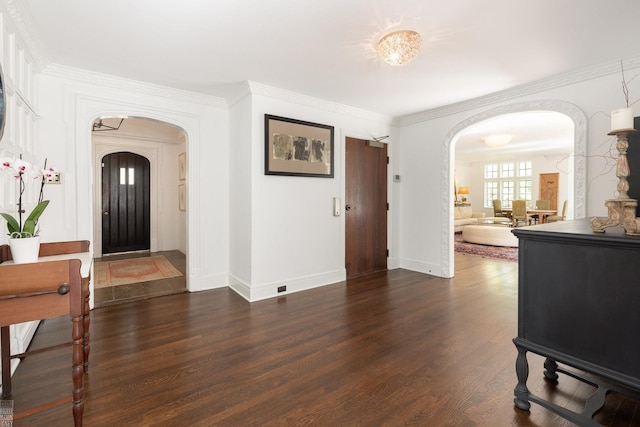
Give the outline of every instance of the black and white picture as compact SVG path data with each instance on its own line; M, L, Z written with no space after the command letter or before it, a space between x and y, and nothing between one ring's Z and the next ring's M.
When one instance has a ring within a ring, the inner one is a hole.
M330 126L270 115L265 115L265 175L282 175L324 177L334 177L333 157L334 135L334 128Z

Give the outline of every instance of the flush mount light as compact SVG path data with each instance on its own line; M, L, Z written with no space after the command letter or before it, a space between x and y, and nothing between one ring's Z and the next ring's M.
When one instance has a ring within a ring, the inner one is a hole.
M417 32L410 30L401 30L387 34L378 42L377 51L379 56L387 63L393 66L401 66L410 62L416 58L422 46L422 40L420 36Z
M485 144L491 147L501 147L506 145L510 143L512 139L512 135L500 134L498 135L493 135L485 137L484 140Z

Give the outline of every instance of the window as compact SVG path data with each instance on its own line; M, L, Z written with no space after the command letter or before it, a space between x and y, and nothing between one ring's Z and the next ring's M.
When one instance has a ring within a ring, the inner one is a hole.
M127 168L120 168L120 185L134 185L134 168L128 168L128 182L127 179Z
M529 201L533 200L532 199L532 182L529 178L528 180L520 180L519 187L518 195L518 199L523 199Z
M516 162L493 163L485 164L484 173L484 195L484 208L493 208L493 199L501 199L501 203L504 208L511 208L513 200L520 199L531 201L532 191L532 182L531 178L532 170L532 166L530 161L520 161Z

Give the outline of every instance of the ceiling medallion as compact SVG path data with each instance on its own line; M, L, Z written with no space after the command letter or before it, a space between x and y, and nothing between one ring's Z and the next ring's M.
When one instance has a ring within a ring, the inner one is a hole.
M410 62L416 58L422 46L422 40L420 36L417 32L410 30L401 30L387 34L378 42L377 49L378 55L387 63L393 66L401 66Z

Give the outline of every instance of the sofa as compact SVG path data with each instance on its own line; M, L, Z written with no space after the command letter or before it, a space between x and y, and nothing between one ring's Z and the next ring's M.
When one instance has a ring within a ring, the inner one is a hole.
M484 218L486 214L483 212L473 212L471 206L454 206L454 232L461 232L465 225L473 225L478 224L478 218Z

